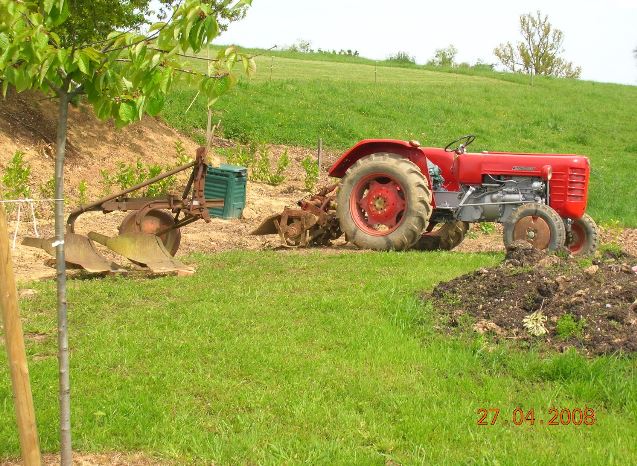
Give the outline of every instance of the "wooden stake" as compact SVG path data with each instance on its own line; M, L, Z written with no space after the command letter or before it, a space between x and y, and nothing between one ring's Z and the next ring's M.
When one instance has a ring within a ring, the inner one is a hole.
M26 466L40 465L41 461L34 410L24 343L24 338L19 313L16 287L9 245L9 240L7 224L4 208L0 203L0 307L4 329L6 347L9 361L19 438L23 461Z
M322 138L319 138L318 142L317 161L318 168L320 174L320 172L322 165L322 161L323 143Z

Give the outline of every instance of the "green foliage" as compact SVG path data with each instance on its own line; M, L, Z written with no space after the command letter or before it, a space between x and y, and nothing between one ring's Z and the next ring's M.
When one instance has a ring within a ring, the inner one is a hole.
M427 63L427 64L431 66L446 67L452 67L456 65L455 58L458 52L457 48L453 45L449 45L447 48L437 49L435 52L434 58Z
M624 253L621 245L616 242L608 242L600 245L598 250L598 254L603 256L607 255L618 258L623 256Z
M415 57L414 57L403 51L400 51L388 57L386 61L391 62L403 64L416 64Z
M274 186L280 185L285 179L284 173L290 163L287 148L276 162L276 165L273 169L270 158L269 148L264 143L255 151L254 164L249 178L254 181L259 181Z
M318 182L319 178L319 167L317 161L312 158L311 156L307 156L301 161L301 165L304 170L305 174L304 182L305 184L305 189L310 192L313 192Z
M527 316L523 320L523 326L531 336L539 337L545 335L547 332L545 325L547 318L540 309Z
M11 200L25 198L29 198L31 194L30 181L31 170L29 165L24 159L24 152L20 151L16 151L4 171L0 179L0 192L3 198Z
M88 184L86 180L81 180L78 185L78 194L77 203L79 206L83 206L87 204L88 204Z
M188 155L186 150L181 140L176 140L174 143L175 154L177 159L176 166L184 165L192 162L192 158Z
M112 174L105 170L101 171L102 182L103 188L105 193L110 193L115 186L118 191L123 191L142 183L182 164L162 166L157 164L146 164L139 159L134 163L119 162L117 170ZM132 192L145 197L154 197L167 195L175 187L177 180L175 176L171 176L163 179L144 188L143 189Z
M56 182L55 177L51 177L51 178L39 186L39 192L42 199L53 199L55 195L55 184Z
M573 315L569 313L565 313L557 319L556 327L556 331L558 336L562 339L568 339L572 337L581 338L583 330L586 325L585 319L576 320Z
M285 179L285 172L290 164L290 160L287 149L284 152L277 160L275 166L272 165L269 147L265 144L257 144L253 143L246 146L240 145L235 146L226 156L227 163L247 168L250 181L262 182L274 186L279 186Z
M42 4L1 0L0 6L0 77L5 95L10 84L19 92L29 89L38 89L50 94L75 96L84 93L100 119L112 118L119 127L140 119L146 113L154 116L160 112L173 82L179 78L195 80L210 106L236 82L233 72L236 64L242 63L245 73L252 73L255 68L253 60L232 47L220 51L204 73L190 71L182 58L190 52L197 53L217 36L220 30L216 15L211 6L198 0L183 0L175 10L170 21L156 23L150 26L148 36L133 32L110 32L107 39L98 44L87 45L82 42L80 31L69 45L53 30L66 23L73 30L73 21L86 21L85 17L69 19L72 8L67 0L43 1ZM226 8L244 10L251 0L240 0L232 6L230 1L223 1ZM131 9L127 4L121 8Z
M559 56L563 52L562 47L564 36L562 31L553 27L548 20L548 16L543 16L538 10L535 15L528 13L520 16L520 29L523 39L514 45L508 42L497 47L494 52L504 67L513 72L523 72L527 74L552 76L570 78L578 78L581 74L581 67L576 67Z
M485 234L492 234L496 231L495 224L490 222L480 222L478 225L481 232Z

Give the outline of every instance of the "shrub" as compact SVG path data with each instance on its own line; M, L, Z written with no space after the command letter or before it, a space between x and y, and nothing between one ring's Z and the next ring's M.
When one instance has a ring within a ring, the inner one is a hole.
M258 182L262 182L274 186L279 186L285 179L285 172L289 166L290 160L287 149L284 152L278 159L274 168L271 163L269 148L264 144L259 145L251 144L248 146L238 146L226 156L227 163L240 166L247 168L249 173L249 180Z
M566 340L567 339L573 337L581 338L583 330L586 325L585 319L576 320L571 314L565 312L558 320L556 324L556 332L559 337Z
M305 186L306 190L311 192L314 191L319 179L319 167L317 161L310 156L306 156L301 162L302 167L305 172Z
M88 185L86 180L81 180L78 186L78 197L77 201L79 206L83 206L87 204L88 204Z
M392 55L387 58L387 61L396 63L407 64L415 64L416 62L415 57L411 56L406 52L400 51Z
M20 151L16 151L10 161L0 179L1 183L2 196L8 199L17 199L30 197L31 192L29 182L31 170L28 164L24 159L24 152Z

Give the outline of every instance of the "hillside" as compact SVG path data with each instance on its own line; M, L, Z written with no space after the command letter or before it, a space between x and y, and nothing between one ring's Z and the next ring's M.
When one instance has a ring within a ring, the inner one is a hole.
M360 58L334 57L336 61L328 61L331 56L265 52L256 59L260 70L251 82L242 82L234 92L218 101L216 115L222 122L224 136L241 141L257 141L313 147L320 136L331 150L342 151L364 138L382 137L420 140L424 145L441 146L463 134L474 133L479 137L472 149L576 153L590 156L593 164L590 211L601 222L618 221L627 226L637 226L637 210L633 201L637 196L637 186L631 174L637 167L637 142L633 139L637 125L637 87L536 77L533 87L525 76L474 70L436 71L415 66L400 67L369 63ZM196 94L195 89L181 88L169 101L165 115L168 122L188 134L197 135L197 128L205 127L205 104L201 98L185 113Z

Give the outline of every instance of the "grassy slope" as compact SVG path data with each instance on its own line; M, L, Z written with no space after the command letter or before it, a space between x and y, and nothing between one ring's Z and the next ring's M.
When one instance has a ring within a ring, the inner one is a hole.
M226 136L243 141L260 141L313 147L321 136L328 148L344 150L363 138L381 137L420 140L424 145L440 146L463 134L474 133L480 136L472 149L576 153L590 156L593 164L590 211L599 221L617 220L628 226L637 226L637 185L634 174L637 164L637 142L634 137L637 126L637 87L544 78L537 78L533 87L524 76L461 69L462 74L432 71L421 67L378 66L375 84L375 66L360 58L337 57L337 61L326 61L330 56L287 54L276 55L270 82L270 56L257 57L260 72L252 83L242 83L236 91L219 101L217 109ZM201 98L185 113L195 94L195 90L183 89L174 94L167 106L166 119L177 128L191 133L205 126L205 104Z
M191 278L76 280L70 282L74 446L83 451L140 450L181 462L232 464L388 464L390 459L405 464L518 464L633 464L637 462L637 383L635 359L601 358L591 362L571 353L540 358L534 351L528 353L484 346L484 341L441 335L434 331L432 311L417 300L416 292L470 269L496 263L499 256L444 253L369 253L338 255L235 252L196 258L200 272ZM26 331L48 334L44 341L29 341L28 350L42 445L45 450L57 449L54 282L34 283L39 295L22 303ZM548 420L548 407L592 407L598 412L596 426L476 426L478 408L501 407L503 420L518 406L535 409L537 418ZM5 352L0 359L0 456L18 454Z

